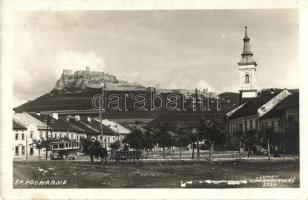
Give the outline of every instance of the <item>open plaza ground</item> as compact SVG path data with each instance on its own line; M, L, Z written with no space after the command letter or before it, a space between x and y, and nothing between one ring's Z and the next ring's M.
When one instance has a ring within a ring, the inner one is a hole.
M230 157L225 159L216 157L215 161L211 162L203 158L199 160L188 159L188 155L185 155L187 159L183 160L173 159L170 157L165 160L161 159L145 159L141 162L135 162L123 161L119 162L111 161L100 163L97 161L92 165L85 157L84 160L68 161L14 161L13 166L14 172L13 174L14 188L178 188L185 187L191 188L221 188L244 187L252 188L257 187L299 187L300 182L299 177L299 160L295 157L287 157L273 158L267 161L266 157L258 157L239 159Z

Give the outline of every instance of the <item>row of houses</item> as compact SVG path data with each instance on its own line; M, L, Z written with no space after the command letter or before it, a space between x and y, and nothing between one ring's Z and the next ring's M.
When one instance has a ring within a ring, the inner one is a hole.
M249 131L269 128L273 129L272 144L278 148L280 152L299 153L299 90L277 89L269 89L261 92L257 97L244 102L234 109L226 114L227 123L226 124L226 128L229 135L234 136L239 132L243 132L243 135L247 135ZM241 145L243 149L247 149L247 145L244 141Z
M125 136L131 132L131 131L120 124L106 119L102 120L102 127L103 137L102 139L99 119L87 117L81 118L80 116L68 117L64 119L58 118L57 115L52 116L37 114L39 113L30 113L24 112L22 113L14 113L13 118L13 123L14 141L13 152L14 158L37 158L46 154L45 149L41 150L35 147L34 142L36 140L46 140L46 138L63 139L80 142L81 138L89 138L94 137L100 141L104 141L105 147L109 148L110 144L118 140L122 141Z

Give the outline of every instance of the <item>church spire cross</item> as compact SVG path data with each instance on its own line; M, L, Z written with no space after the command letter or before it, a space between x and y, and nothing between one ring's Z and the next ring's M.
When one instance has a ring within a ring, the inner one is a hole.
M247 40L249 41L251 39L248 37L247 26L245 26L245 35L243 39L244 41Z

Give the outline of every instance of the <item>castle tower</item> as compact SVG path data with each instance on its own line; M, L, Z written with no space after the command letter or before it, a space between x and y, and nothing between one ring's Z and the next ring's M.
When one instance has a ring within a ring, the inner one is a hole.
M258 97L257 96L257 89L256 72L256 68L257 64L253 59L253 54L250 49L250 45L249 43L250 39L247 32L247 27L245 27L245 35L243 39L244 44L243 49L243 51L241 55L242 57L241 61L238 63L238 67L240 75L240 90L239 88L240 96L240 104L250 99Z

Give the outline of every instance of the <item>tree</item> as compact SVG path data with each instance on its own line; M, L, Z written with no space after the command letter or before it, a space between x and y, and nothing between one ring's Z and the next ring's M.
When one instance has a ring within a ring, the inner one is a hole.
M156 139L158 144L163 150L163 159L165 159L165 147L169 147L172 146L173 141L172 136L169 131L168 129L171 129L169 128L167 123L163 124L163 125L159 127L159 130L156 135Z
M200 121L200 124L196 133L197 150L197 157L199 160L200 156L200 139L204 140L206 139L207 131L207 125L205 119L202 117Z
M252 150L254 145L257 144L258 140L257 142L258 136L258 130L254 129L250 129L252 130L248 130L245 134L244 138L246 145L247 143L248 149L248 155L247 153L248 158L250 157L251 153Z
M177 130L175 140L175 144L174 142L175 146L176 146L180 148L180 161L182 158L182 147L184 147L191 143L191 138L190 134L189 129L185 128L181 128Z
M48 156L48 154L47 156L49 150L50 152L51 148L51 143L54 142L59 141L59 139L52 138L49 138L45 139L40 139L42 140L34 139L33 142L34 143L32 143L35 148L38 149L39 153L39 157L40 157L40 153L41 149L45 149L46 155L46 161Z
M114 150L118 150L120 147L120 141L118 140L114 142L109 145L110 148Z
M198 134L196 129L191 127L190 126L189 130L191 134L190 135L191 144L192 148L192 159L194 159L195 146L194 143L197 142L197 134Z
M299 122L296 120L294 118L291 114L286 120L286 122L284 126L285 130L284 143L285 143L287 147L289 152L296 153L300 152L299 151Z
M124 137L123 142L128 144L131 148L133 148L137 150L143 149L143 136L142 131L138 129L134 129L131 133Z
M235 137L237 138L238 144L238 149L239 157L241 160L241 141L243 140L244 136L244 134L242 130L239 130L235 132Z
M222 124L215 120L210 120L207 125L207 132L206 130L207 142L209 143L210 147L210 151L209 160L212 161L212 156L215 144L223 144L225 143L225 139L226 137L223 128Z
M262 137L266 140L267 144L267 154L269 161L271 157L271 149L270 151L271 143L273 138L274 132L275 134L274 129L274 127L262 127L261 129L261 133Z
M81 146L82 152L90 156L90 162L93 163L94 161L94 156L96 157L100 157L102 163L102 159L105 159L105 163L108 155L107 150L107 149L102 146L102 145L97 139L81 138L80 144Z
M156 143L155 136L154 134L149 131L146 131L143 136L143 146L146 150L147 154L148 157L148 153L149 149L153 149Z

